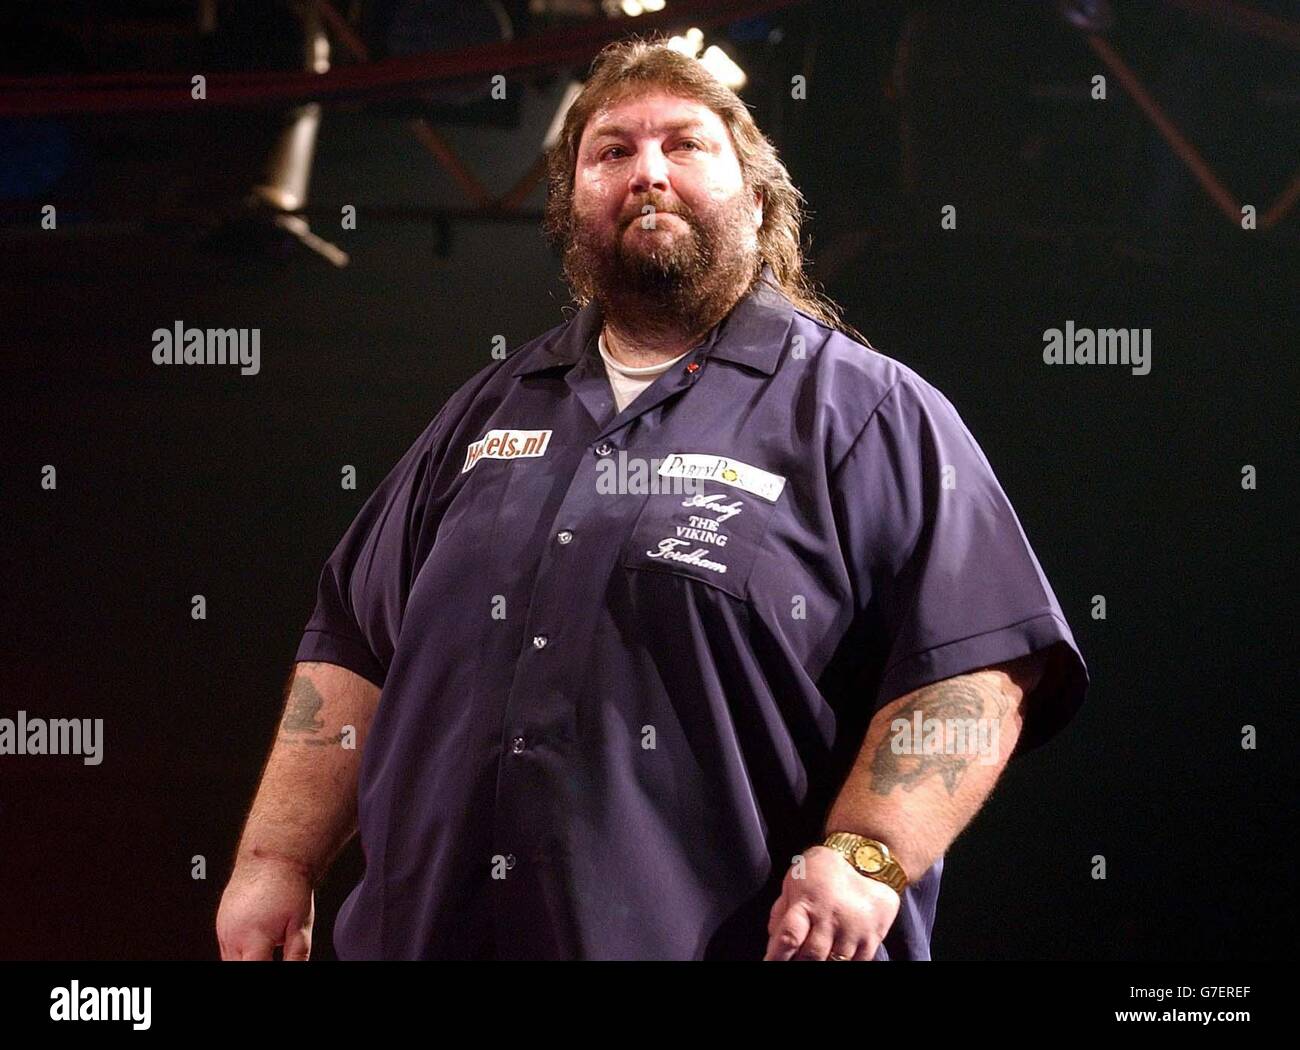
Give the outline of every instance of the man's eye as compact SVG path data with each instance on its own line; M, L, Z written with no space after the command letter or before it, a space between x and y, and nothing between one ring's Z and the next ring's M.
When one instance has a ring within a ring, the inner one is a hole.
M695 140L691 139L681 141L680 145L684 147L689 145L695 147L696 150L702 149L701 144Z
M624 153L623 147L616 146L612 146L601 152L601 159L605 159L609 157L612 152L616 150Z

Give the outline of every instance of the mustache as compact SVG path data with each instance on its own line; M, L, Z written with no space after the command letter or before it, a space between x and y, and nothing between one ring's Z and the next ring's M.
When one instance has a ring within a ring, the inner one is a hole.
M659 215L667 214L676 215L690 224L692 218L686 213L679 210L660 206L652 202L645 202L634 212L624 219L622 225L626 227L635 221L641 220L650 214ZM653 212L644 212L640 210L648 205L653 207Z

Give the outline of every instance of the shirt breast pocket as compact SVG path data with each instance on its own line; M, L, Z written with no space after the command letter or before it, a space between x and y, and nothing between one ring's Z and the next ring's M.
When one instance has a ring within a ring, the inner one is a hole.
M744 601L748 597L748 582L758 562L777 503L725 485L704 481L691 493L654 493L647 495L622 552L622 566L631 570L669 573L705 583Z

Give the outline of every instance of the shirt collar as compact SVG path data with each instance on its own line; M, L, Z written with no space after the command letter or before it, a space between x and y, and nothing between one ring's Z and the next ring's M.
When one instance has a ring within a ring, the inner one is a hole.
M734 363L771 375L775 372L793 316L793 304L776 283L770 264L764 263L760 276L751 289L709 333L702 345L704 356ZM561 331L555 340L538 355L529 355L512 370L512 376L523 376L562 366L572 366L591 352L602 325L603 318L599 305L593 301L582 308Z

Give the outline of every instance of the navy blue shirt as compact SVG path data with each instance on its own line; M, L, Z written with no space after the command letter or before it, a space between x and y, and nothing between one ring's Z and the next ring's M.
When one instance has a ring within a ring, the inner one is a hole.
M362 757L357 812L366 872L339 912L334 941L340 958L762 959L769 912L794 855L822 840L823 822L880 706L921 686L1052 646L1059 670L1031 696L1017 754L1044 742L1074 714L1089 676L1054 594L988 461L948 399L909 368L805 316L764 276L698 347L618 413L596 343L602 320L595 304L481 371L455 393L367 501L326 564L296 660L338 663L383 688ZM943 859L913 878L877 958L928 959Z

